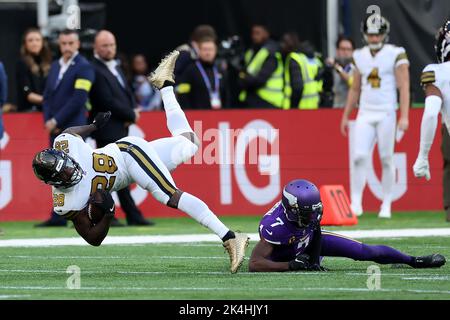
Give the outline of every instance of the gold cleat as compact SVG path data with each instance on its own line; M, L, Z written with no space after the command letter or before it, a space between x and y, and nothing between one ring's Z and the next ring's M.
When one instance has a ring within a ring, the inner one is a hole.
M160 90L163 86L165 81L175 82L174 77L174 70L176 61L179 55L179 51L174 50L163 59L155 70L155 71L151 73L148 77L149 82L154 86Z
M230 257L231 263L231 268L230 266L231 273L236 273L242 264L244 260L245 256L245 250L248 246L249 242L249 238L246 234L240 233L235 233L235 238L227 240L223 244Z

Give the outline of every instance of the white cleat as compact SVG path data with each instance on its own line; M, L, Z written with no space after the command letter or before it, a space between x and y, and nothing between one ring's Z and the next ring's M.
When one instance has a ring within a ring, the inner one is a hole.
M154 86L160 90L163 86L165 81L167 81L175 83L174 76L174 70L176 61L179 55L179 51L174 50L163 59L155 70L155 71L151 73L148 77L149 82Z
M382 205L381 209L378 215L378 218L382 218L389 219L391 218L391 206L389 205Z
M360 216L362 216L363 212L363 210L362 205L356 205L352 203L351 206L351 208L354 214L359 217Z
M413 170L415 177L420 178L425 178L428 182L431 178L431 177L428 159L423 159L418 157L415 162L413 166Z

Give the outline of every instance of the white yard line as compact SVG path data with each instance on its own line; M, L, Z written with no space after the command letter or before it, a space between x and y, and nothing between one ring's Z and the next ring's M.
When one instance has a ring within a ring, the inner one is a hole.
M138 271L112 270L107 273L114 273L128 275L159 275L164 274L168 275L185 274L214 275L229 275L229 272L211 271ZM392 273L384 272L380 275L383 277L389 276L394 277L399 277L404 280L450 280L450 275L445 274L427 273ZM289 276L289 277L296 276L306 276L317 275L334 277L336 273L330 272L326 273L320 272L307 272L285 273L278 273L262 272L258 273L252 272L240 272L239 275L252 276L262 277L260 276L280 277ZM28 273L32 274L37 273L44 273L67 274L66 270L60 269L62 270L28 269L0 269L0 277L8 273ZM80 271L84 274L105 274L105 270L83 270ZM344 272L344 275L351 277L357 276L368 277L367 273Z
M410 276L415 276L424 277L424 279L428 277L434 277L447 276L447 274L441 274L433 273L435 274L427 273L416 273L413 270L418 270L416 269L411 269L412 272L414 272L414 273L389 273L385 271L382 271L381 274L382 277L387 276L397 276L401 277ZM351 276L362 276L366 277L369 275L366 273L351 272L347 272L344 274Z
M188 275L196 274L207 275L230 275L230 272L226 272L196 271L198 272L192 271L140 271L127 271L113 270L106 273L114 273L128 275L159 275L163 274L168 275L177 275L181 274ZM37 273L44 273L67 274L66 270L62 270L22 269L0 269L0 277L5 276L4 273L28 273L32 274ZM244 272L240 272L239 275L254 276L272 276L270 277L278 276L282 276L289 275L286 273L277 273L277 274L266 272L256 273ZM291 273L290 276L302 276L319 275L328 275L323 273L317 272L298 272L294 274ZM105 271L86 270L82 269L80 273L87 274L105 274Z
M404 277L400 279L405 280L418 280L435 281L449 281L450 279L450 277L446 276L442 276L424 277L419 277L415 276L413 277Z
M120 292L127 291L248 291L248 288L236 287L82 287L76 291L116 291ZM403 289L399 289L395 288L389 289L372 290L365 288L321 287L314 288L314 287L299 287L287 287L281 288L271 287L266 289L269 291L308 291L355 292L400 292L423 293L450 294L450 290L425 290ZM45 291L58 290L69 290L65 287L31 286L0 286L0 290L41 290ZM263 290L261 287L259 290Z
M220 242L219 238L215 235L211 234L187 234L183 235L165 235L143 236L109 236L104 240L103 245L159 244L164 243L189 243L212 242ZM336 232L341 235L357 239L382 238L426 237L450 236L450 228L430 228L428 229L398 229L376 230L348 230ZM89 245L80 237L72 237L70 238L51 238L29 239L20 239L0 240L0 247L39 247L62 246L85 246ZM249 235L251 241L259 241L259 236L256 232Z
M30 297L30 295L0 295L0 300L3 299L14 299L21 298Z
M151 258L162 259L230 259L226 256L152 256L94 256L45 256L23 255L10 255L6 256L6 258L30 259L103 259L147 259Z

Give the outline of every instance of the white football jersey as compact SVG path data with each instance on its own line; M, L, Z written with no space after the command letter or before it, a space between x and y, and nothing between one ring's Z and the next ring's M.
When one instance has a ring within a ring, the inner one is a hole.
M98 189L117 191L129 185L130 181L121 152L115 143L109 144L103 148L97 149L92 149L81 137L70 134L61 134L55 139L53 147L57 149L65 152L73 158L81 167L83 171L83 175L81 181L71 188L52 188L53 194L53 203L54 211L59 215L70 218L70 212L84 209L87 205L90 195Z
M361 74L361 93L359 107L361 109L380 111L383 110L395 110L398 108L397 97L397 88L395 74L395 68L402 64L409 64L409 62L404 48L395 46L390 44L385 44L379 52L373 57L368 46L356 50L353 54L354 64Z
M422 74L421 78L421 82L423 86L427 84L432 84L437 87L440 91L442 95L443 99L443 104L441 108L442 119L450 133L450 62L447 62L439 64L430 64L425 67Z

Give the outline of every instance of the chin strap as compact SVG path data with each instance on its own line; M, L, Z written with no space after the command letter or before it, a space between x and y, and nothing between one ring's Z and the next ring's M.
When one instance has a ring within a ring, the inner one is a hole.
M382 41L376 44L371 44L369 43L367 34L364 34L364 40L368 47L372 50L381 50L384 45L388 40L388 35L385 34L383 37Z

